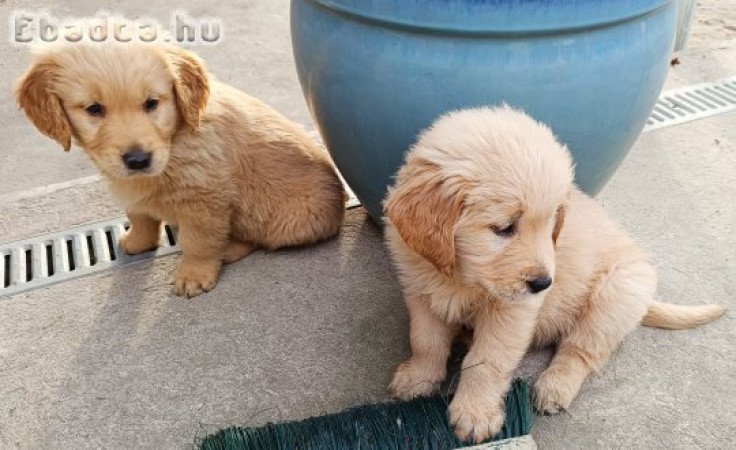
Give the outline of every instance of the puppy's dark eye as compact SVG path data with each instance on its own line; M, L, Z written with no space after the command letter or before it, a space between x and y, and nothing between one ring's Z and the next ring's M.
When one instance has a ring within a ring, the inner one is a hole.
M85 110L89 115L97 117L100 117L104 115L104 108L100 103L96 102L94 102L86 107Z
M150 98L149 98L144 102L143 107L146 112L150 112L156 109L158 105L159 101L158 99Z
M517 226L516 222L512 222L512 223L508 225L503 227L495 226L491 226L492 231L497 235L503 237L509 237L513 236L516 232L516 228Z

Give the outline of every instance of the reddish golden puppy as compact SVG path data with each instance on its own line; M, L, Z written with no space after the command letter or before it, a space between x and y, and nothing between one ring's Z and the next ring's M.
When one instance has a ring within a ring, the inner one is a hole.
M222 262L234 262L260 247L269 249L314 243L337 234L343 219L345 192L328 157L302 129L260 101L213 79L198 56L177 48L148 44L106 42L67 44L48 48L38 53L17 87L17 101L38 129L69 150L73 140L82 147L103 174L115 195L124 203L132 225L119 244L130 255L157 247L162 220L178 227L183 259L174 279L174 293L192 297L215 287Z

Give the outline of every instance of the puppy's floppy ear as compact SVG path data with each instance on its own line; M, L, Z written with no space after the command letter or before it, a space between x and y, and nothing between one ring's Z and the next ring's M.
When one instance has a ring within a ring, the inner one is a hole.
M465 194L462 183L446 178L439 172L439 167L427 161L415 161L411 163L417 165L407 179L390 193L385 204L385 210L387 217L397 230L408 247L429 261L443 274L451 276L455 268L455 253L454 230L462 211Z
M185 50L177 48L167 48L166 53L166 58L175 80L175 93L178 107L183 120L192 130L199 127L201 116L205 108L210 92L209 76L202 60L194 54Z
M19 105L25 112L27 116L40 132L56 141L63 147L65 151L69 151L71 146L72 129L60 100L53 90L53 83L59 72L59 65L50 58L44 58L34 63L18 81L16 88L16 98Z
M567 206L563 204L557 210L555 219L555 223L552 235L552 239L554 244L556 244L563 227L566 215L566 210Z

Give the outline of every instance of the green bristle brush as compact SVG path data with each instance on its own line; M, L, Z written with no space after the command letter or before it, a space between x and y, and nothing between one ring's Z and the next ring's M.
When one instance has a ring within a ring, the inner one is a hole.
M436 396L407 401L358 406L338 413L283 423L269 423L260 427L231 427L208 436L200 442L200 449L207 450L239 449L248 450L299 450L394 449L398 450L411 449L445 449L458 448L469 445L458 440L448 422L447 409L450 399L445 396ZM520 379L512 383L506 399L506 420L501 432L490 441L496 442L512 438L518 438L529 434L533 423L533 414L529 385Z

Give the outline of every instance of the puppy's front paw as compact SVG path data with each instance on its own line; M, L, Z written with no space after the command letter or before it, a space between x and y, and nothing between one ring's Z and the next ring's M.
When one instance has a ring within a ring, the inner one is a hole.
M216 285L219 273L219 267L213 267L202 265L183 264L178 270L174 278L173 285L173 291L176 295L185 296L189 298L196 296L209 291Z
M533 390L534 405L538 412L547 415L553 415L559 413L560 411L568 409L577 393L577 389L565 380L561 373L548 370L542 373L540 377L534 385Z
M413 398L430 395L438 390L440 384L443 380L445 376L445 371L444 364L439 367L434 367L427 363L422 363L412 358L401 364L397 369L388 390L393 397L404 400L408 400Z
M466 395L459 390L449 407L450 421L458 438L465 442L473 441L478 444L494 436L499 433L504 423L505 413L503 406L503 402L498 399L490 398L482 393L472 396Z
M128 255L135 255L147 251L154 250L159 246L158 235L154 237L144 235L135 231L134 228L130 228L123 233L118 242L119 247Z

